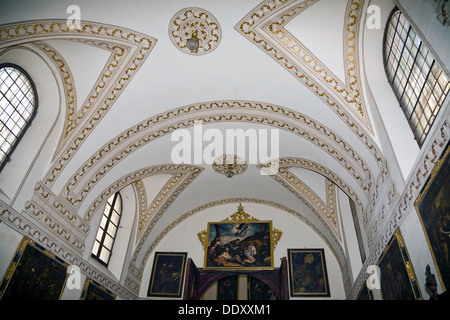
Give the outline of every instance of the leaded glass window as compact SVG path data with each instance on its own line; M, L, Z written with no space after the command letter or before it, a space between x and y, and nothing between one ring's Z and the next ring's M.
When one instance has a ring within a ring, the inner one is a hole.
M392 13L388 21L385 33L384 48L384 55L386 71L389 80L419 145L422 145L450 89L450 82L426 44L401 11L397 7Z

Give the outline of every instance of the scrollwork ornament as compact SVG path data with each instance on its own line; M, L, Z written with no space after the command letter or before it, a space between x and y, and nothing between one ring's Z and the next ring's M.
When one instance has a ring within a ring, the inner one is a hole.
M213 15L207 11L203 9L193 7L189 7L181 10L176 13L171 20L169 26L169 36L172 42L178 49L187 54L194 55L204 55L216 49L220 42L222 34L219 23ZM188 40L195 38L199 43L191 49L188 46Z

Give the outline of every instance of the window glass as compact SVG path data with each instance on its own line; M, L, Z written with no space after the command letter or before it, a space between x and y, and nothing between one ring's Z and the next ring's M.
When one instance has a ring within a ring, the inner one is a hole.
M37 104L37 97L35 88L29 76L20 67L8 64L0 65L0 170L5 165L14 149L25 132L35 113Z
M120 219L122 207L122 202L121 197L119 191L109 198L105 206L105 209L102 217L93 248L92 252L92 256L103 264L107 266L108 265L115 239Z
M396 7L392 13L387 25L385 37L384 49L386 72L395 94L413 131L419 146L422 145L450 89L450 83L448 78L442 71L438 63L433 55L409 22L404 14Z

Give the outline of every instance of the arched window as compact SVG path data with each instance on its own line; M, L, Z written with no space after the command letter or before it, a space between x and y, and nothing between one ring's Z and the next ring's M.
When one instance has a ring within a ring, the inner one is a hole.
M392 12L388 21L384 37L384 59L386 71L388 78L419 145L422 145L447 95L450 88L449 80L442 70L439 64L421 37L411 25L404 14L396 7Z
M37 96L35 86L27 73L21 68L15 65L9 64L2 64L0 67L0 155L0 171L9 159L11 154L29 126L37 110Z
M92 256L105 266L108 266L113 246L119 225L122 211L122 201L120 193L117 192L109 198L106 204L101 221L96 237L94 245L92 252Z

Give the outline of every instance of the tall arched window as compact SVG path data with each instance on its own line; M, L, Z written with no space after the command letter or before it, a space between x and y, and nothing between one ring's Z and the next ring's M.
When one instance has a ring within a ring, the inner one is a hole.
M92 252L92 256L101 263L107 267L111 256L112 250L119 225L122 212L122 201L120 193L117 192L109 198L107 202L105 207L100 225L97 233L94 245Z
M419 145L422 145L448 93L450 86L448 78L423 40L400 10L396 7L392 12L388 21L384 37L384 59L386 71L389 80Z
M35 86L27 73L21 68L15 65L9 64L2 64L0 67L0 171L9 159L11 154L24 134L31 122L36 112L37 106L37 96Z

